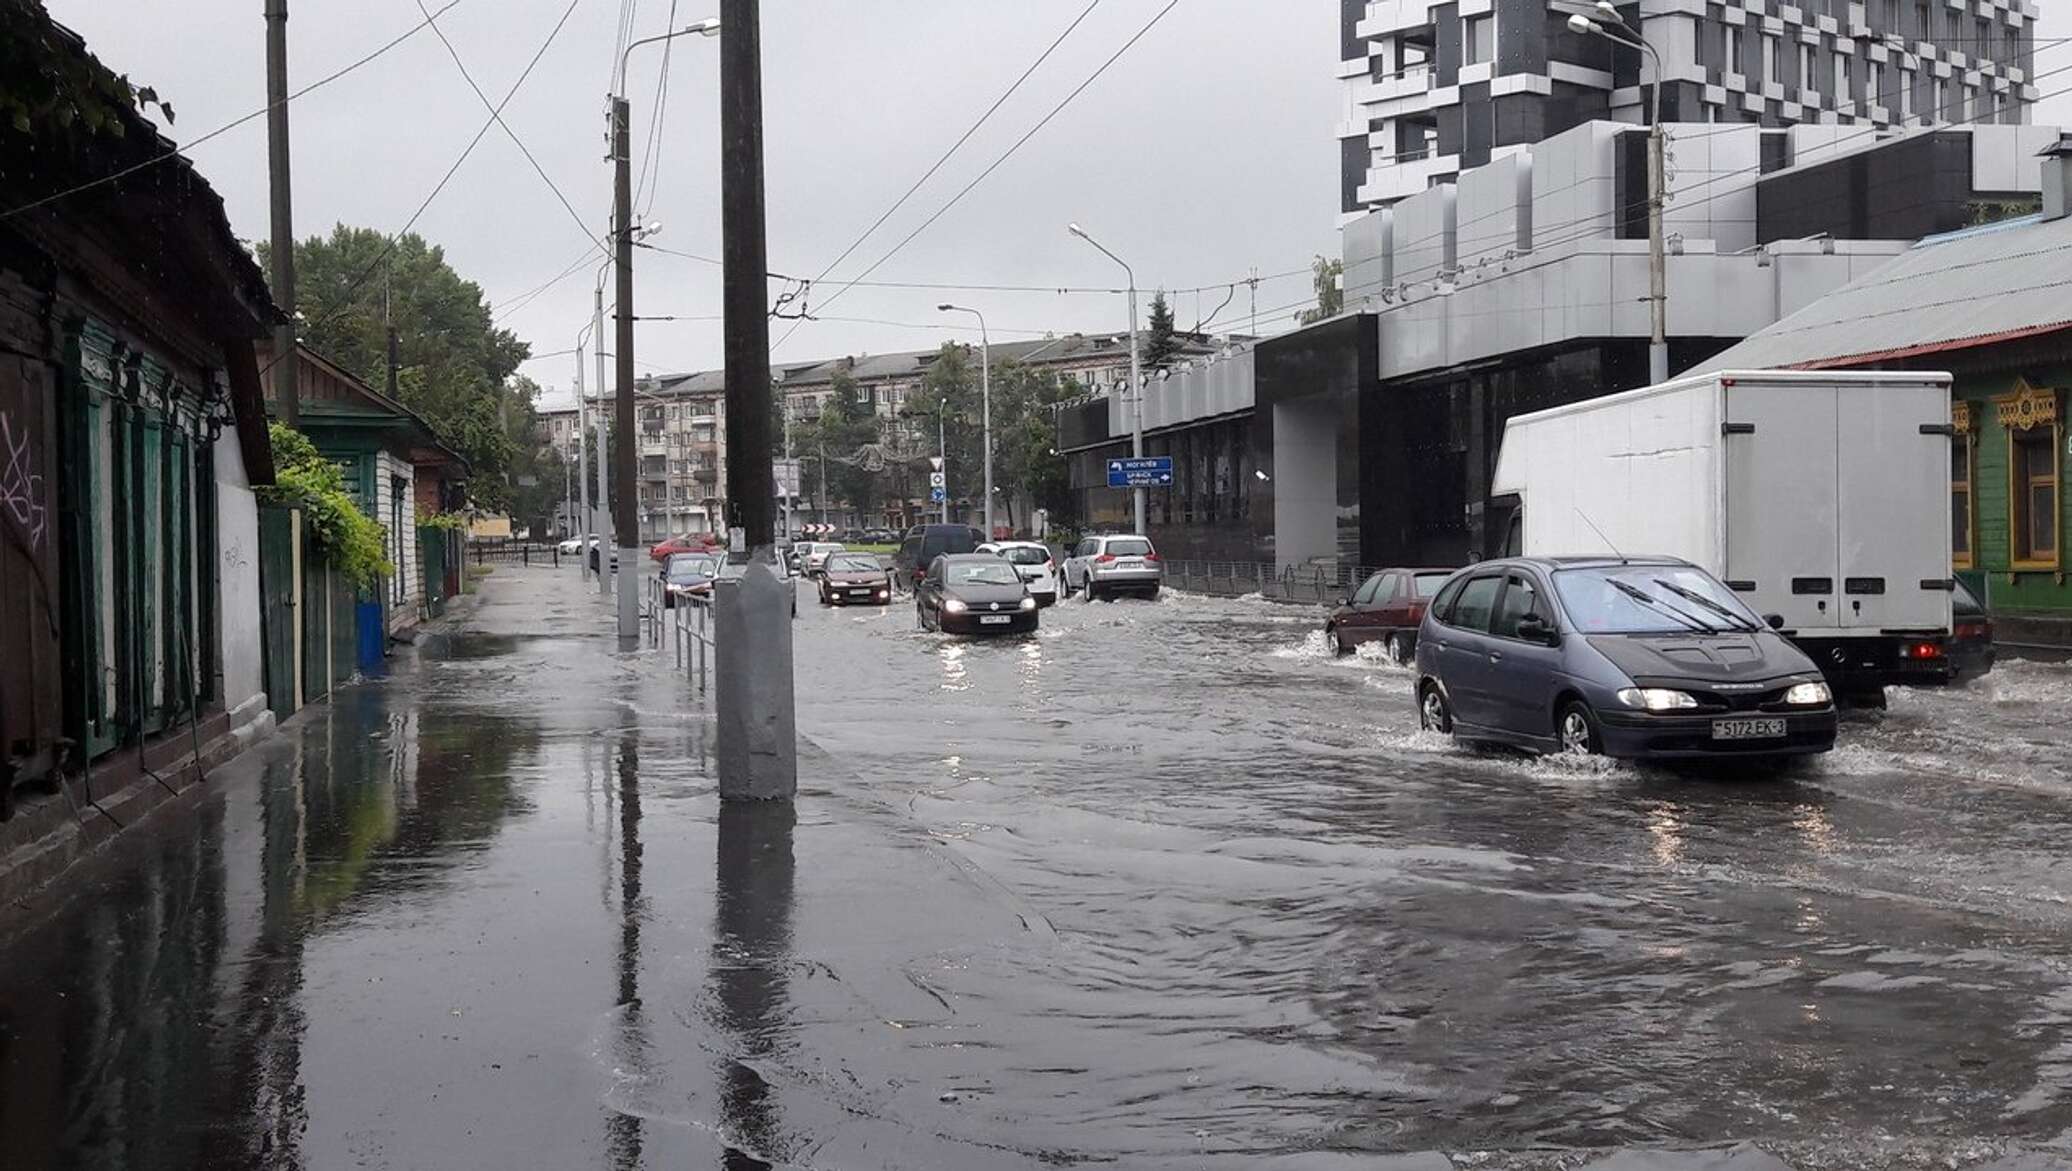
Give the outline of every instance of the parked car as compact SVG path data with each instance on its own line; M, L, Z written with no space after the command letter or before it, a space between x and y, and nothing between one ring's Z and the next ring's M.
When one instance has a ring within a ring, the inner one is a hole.
M967 525L942 524L925 524L912 527L904 534L894 559L895 579L903 589L915 589L937 556L973 553L984 538L980 531Z
M583 551L584 543L580 537L571 537L560 541L557 545L557 549L560 554L569 555L577 554Z
M846 545L839 542L814 542L808 544L801 556L801 567L806 576L816 576L821 572L828 557L833 554L846 551Z
M1149 537L1133 534L1112 534L1085 537L1067 558L1064 569L1064 592L1068 595L1083 591L1088 602L1125 593L1156 599L1162 586L1163 571L1159 556Z
M1952 683L1961 683L1989 673L1995 664L1997 655L1991 619L1985 607L1961 578L1956 580L1953 595L1953 633L1946 651Z
M839 552L829 556L823 565L818 584L819 599L822 605L889 603L892 591L891 573L877 555L849 552Z
M665 563L671 555L692 552L708 552L717 548L718 538L713 534L686 534L670 537L652 546L649 553L653 560Z
M915 590L917 621L921 629L957 633L1028 633L1038 628L1038 606L1015 567L993 554L966 553L938 556L933 560Z
M1057 571L1051 550L1041 543L1026 541L1000 541L981 544L975 552L994 554L1013 564L1040 607L1052 605L1057 601L1058 593Z
M1760 620L1720 581L1695 565L1673 558L1512 558L1476 564L1450 578L1426 611L1418 642L1416 696L1421 726L1466 740L1502 742L1544 752L1592 753L1624 758L1775 758L1824 752L1832 748L1838 723L1831 693L1816 664L1787 639Z
M674 608L679 597L710 596L712 582L717 575L723 559L719 554L692 553L678 553L670 557L660 572L664 587L664 608Z
M1454 571L1450 569L1418 568L1392 568L1372 574L1346 596L1327 618L1324 630L1338 654L1348 654L1364 643L1380 641L1392 662L1407 663L1414 657L1417 633L1429 601Z

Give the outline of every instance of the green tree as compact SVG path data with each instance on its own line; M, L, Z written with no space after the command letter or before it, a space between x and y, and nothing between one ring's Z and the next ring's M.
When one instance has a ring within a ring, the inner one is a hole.
M1141 355L1141 366L1148 371L1166 370L1176 361L1182 347L1181 339L1176 334L1174 316L1163 290L1159 290L1150 303L1148 328Z
M296 244L297 287L302 341L374 387L386 385L388 324L393 323L398 333L399 398L426 419L445 441L471 463L470 496L477 505L501 509L511 504L509 476L520 452L533 444L529 433L516 433L515 415L531 426L530 403L514 410L527 392L511 380L531 349L511 331L496 327L480 286L461 277L447 262L441 249L412 233L393 238L373 230L337 225L328 237L311 237ZM265 264L267 245L260 244L261 262Z
M827 489L834 499L843 501L866 517L874 511L880 493L882 470L864 457L865 449L881 442L880 422L872 406L863 398L851 373L838 370L832 377L829 398L814 429L812 454L826 458ZM808 464L817 469L821 461L817 459ZM795 447L803 455L807 449Z
M1317 300L1316 306L1299 312L1298 319L1302 325L1306 325L1330 318L1343 310L1344 301L1340 281L1343 270L1342 260L1329 260L1318 254L1313 261L1313 285Z

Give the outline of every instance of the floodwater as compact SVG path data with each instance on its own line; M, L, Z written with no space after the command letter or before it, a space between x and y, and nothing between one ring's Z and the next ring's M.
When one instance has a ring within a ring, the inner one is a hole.
M2072 666L2013 662L1964 691L1898 694L1889 712L1851 718L1839 751L1780 780L1704 779L1600 762L1470 752L1416 729L1406 669L1327 653L1311 610L1168 594L1158 602L1060 603L1031 638L977 641L917 632L910 609L800 607L799 728L810 740L797 812L719 809L708 765L709 717L658 652L620 656L572 573L502 572L467 629L405 654L390 679L347 690L68 878L61 893L0 922L0 1166L1356 1167L1367 1154L1443 1151L1463 1166L1569 1166L1614 1149L1717 1147L1748 1139L1800 1166L1972 1166L2014 1150L2072 1153L2072 736Z

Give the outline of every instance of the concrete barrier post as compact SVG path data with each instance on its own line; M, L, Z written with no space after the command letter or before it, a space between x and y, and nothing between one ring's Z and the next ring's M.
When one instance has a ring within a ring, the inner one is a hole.
M797 785L792 626L793 586L777 574L769 548L758 549L742 577L715 584L718 692L716 737L720 795L723 800L792 800Z

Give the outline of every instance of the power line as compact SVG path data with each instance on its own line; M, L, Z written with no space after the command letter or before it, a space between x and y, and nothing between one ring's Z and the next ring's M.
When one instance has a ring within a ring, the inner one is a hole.
M673 56L675 37L668 37L664 41L655 97L641 170L634 196L634 203L639 204L643 192L647 191L651 166L655 172L656 193L659 191L659 172L661 132L666 120L666 112L669 90L670 67ZM675 32L678 0L671 0L664 32ZM637 219L644 222L652 206L654 196L650 194L646 205L642 206Z
M944 153L876 220L814 278L814 283L821 281L860 246L913 196L1001 107L1056 50L1102 1L1092 0L1086 7Z
M860 280L876 270L950 210L1011 157L1109 69L1178 5L1179 0L1170 0L1091 74L1060 101L1052 109L946 203L855 279ZM823 305L831 304L847 291L849 285L839 289ZM780 347L799 327L795 324L779 342Z
M188 142L104 176L38 199L0 214L0 220L38 208L67 197L117 181L133 173L181 155L244 124L264 116L274 108L276 103L269 104ZM277 104L288 104L359 69L384 55L431 24L436 16L441 16L460 4L463 0L450 0L445 5L422 21L366 55L294 92Z
M432 30L448 52L462 76L485 108L490 109L492 119L521 151L536 173L554 194L585 236L600 250L605 248L604 243L589 229L565 195L502 116L500 105L492 107L486 95L472 77L451 41L434 22ZM416 0L420 11L425 12L424 0ZM426 11L427 21L432 19Z
M348 285L330 312L309 326L307 333L313 333L350 309L354 294L393 251L402 237L408 234L417 221L448 184L492 126L498 123L501 111L520 89L566 25L580 0L571 0L562 15L503 98L491 111L491 118L486 120L438 183L419 205L402 229L387 238L383 247L372 260ZM285 356L277 353L271 357L262 375Z

